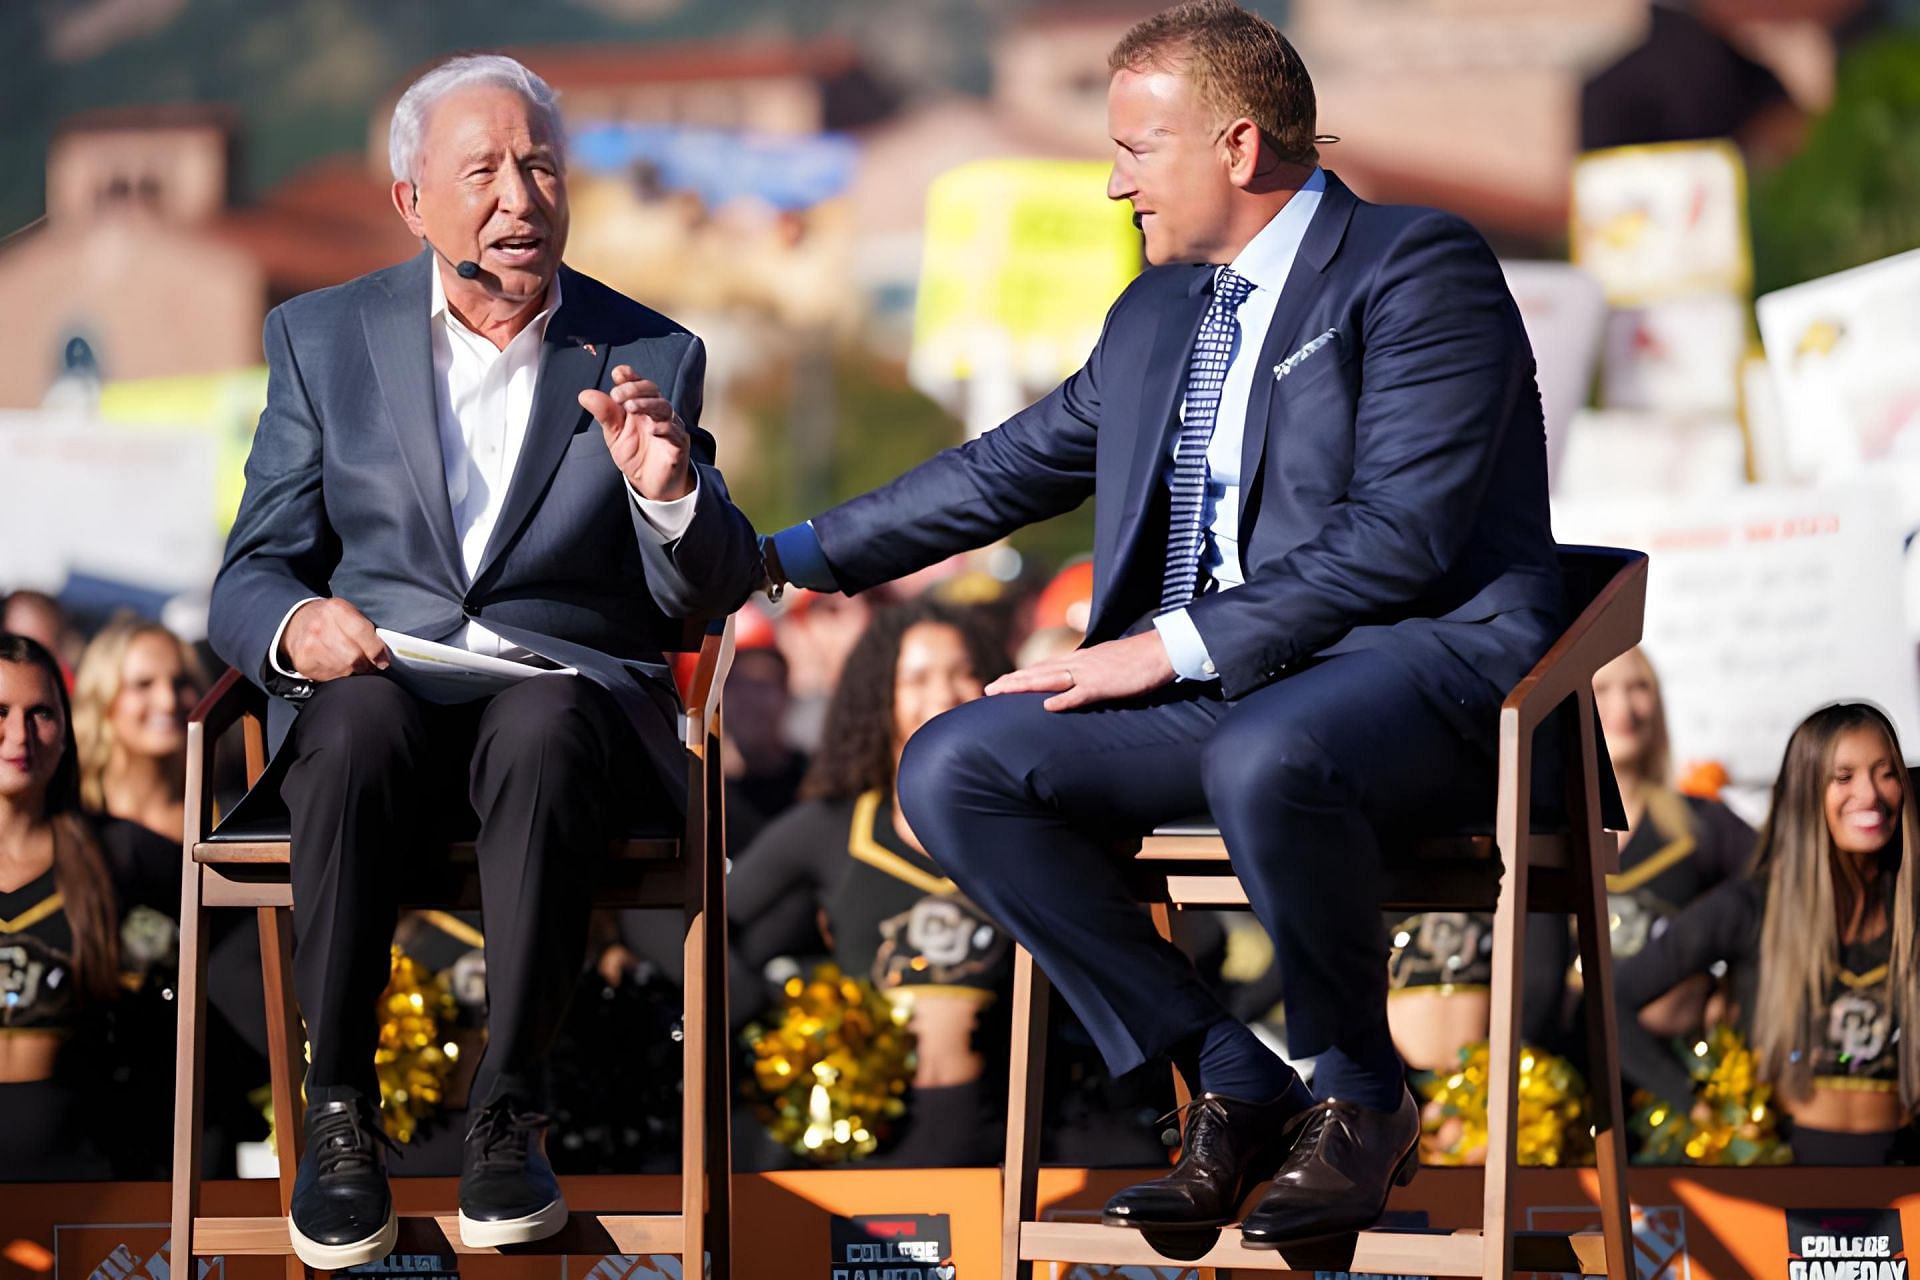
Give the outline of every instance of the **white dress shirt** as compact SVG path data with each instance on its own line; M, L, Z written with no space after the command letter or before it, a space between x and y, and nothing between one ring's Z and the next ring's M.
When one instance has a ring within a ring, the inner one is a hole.
M430 337L436 424L453 522L468 583L478 573L522 451L534 402L547 326L561 304L561 285L557 274L549 289L544 308L502 349L464 324L448 304L438 264L431 274ZM665 543L680 537L691 522L698 494L697 478L694 491L673 502L653 502L628 488L648 527ZM471 618L447 636L429 638L479 654L519 661L539 661L529 650L510 644ZM276 671L293 678L303 678L280 658L286 624L309 600L293 606L276 633L269 657Z
M1240 555L1240 466L1251 391L1273 315L1307 229L1325 191L1325 173L1316 167L1309 179L1228 266L1254 285L1237 309L1238 327L1216 412L1215 426L1207 451L1207 484L1202 516L1205 532L1200 564L1200 581L1203 594L1210 580L1215 590L1225 591L1244 583L1244 567ZM1178 676L1192 681L1218 678L1215 666L1186 608L1159 615L1154 621ZM1170 485L1180 433L1174 432L1165 462L1165 482ZM1184 395L1179 410L1183 424L1187 410Z

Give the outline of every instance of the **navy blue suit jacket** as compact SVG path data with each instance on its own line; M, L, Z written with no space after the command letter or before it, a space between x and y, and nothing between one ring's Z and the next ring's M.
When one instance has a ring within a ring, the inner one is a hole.
M1550 646L1562 623L1563 589L1549 522L1544 428L1529 342L1495 256L1467 222L1441 211L1366 203L1331 174L1278 302L1250 392L1241 474L1243 586L1197 599L1190 610L1230 699L1249 693L1317 655L1378 647L1410 664L1464 731L1486 741L1494 727L1487 712ZM1135 628L1157 608L1165 551L1166 468L1192 344L1208 299L1213 267L1185 265L1148 269L1116 301L1089 361L1054 392L981 438L940 454L889 484L815 517L812 527L841 588L856 592L1095 499L1094 595L1087 643L1111 640ZM1277 378L1273 367L1329 330L1333 338Z
M675 730L677 696L661 651L679 641L684 619L723 616L739 606L758 580L760 562L751 525L733 505L714 462L714 438L699 427L706 353L699 339L676 323L563 265L561 306L548 325L524 445L480 569L469 582L456 537L436 421L429 325L432 256L424 253L406 263L291 300L271 312L264 323L269 395L246 466L246 489L210 599L210 640L221 657L282 698L298 703L312 688L272 670L267 650L287 610L303 598L334 595L351 601L377 625L426 638L444 637L472 618L503 638L580 672L612 693L662 767L669 787L685 785ZM579 390L609 387L611 369L623 362L657 383L692 429L700 492L691 526L670 545L644 527L597 424L576 402Z

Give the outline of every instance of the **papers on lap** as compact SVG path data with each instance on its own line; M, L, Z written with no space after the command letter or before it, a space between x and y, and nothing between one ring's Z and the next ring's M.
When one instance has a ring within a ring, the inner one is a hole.
M458 703L494 695L521 680L540 675L575 675L575 669L537 666L474 653L466 650L379 627L376 632L394 658L387 673L420 698L434 703Z

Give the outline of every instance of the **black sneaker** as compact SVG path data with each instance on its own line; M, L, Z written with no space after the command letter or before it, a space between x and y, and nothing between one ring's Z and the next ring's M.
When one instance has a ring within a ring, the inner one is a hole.
M398 1228L380 1146L389 1142L372 1108L362 1099L314 1103L307 1108L305 1149L297 1171L288 1222L292 1249L302 1262L316 1271L335 1271L384 1258L394 1246Z
M462 1240L469 1248L494 1248L537 1241L557 1233L568 1221L568 1210L543 1148L547 1116L523 1108L511 1099L498 1100L479 1111L465 1140L459 1194L459 1223Z

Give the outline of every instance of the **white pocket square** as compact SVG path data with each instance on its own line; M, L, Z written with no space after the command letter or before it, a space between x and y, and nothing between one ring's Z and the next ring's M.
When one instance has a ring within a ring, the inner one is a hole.
M1329 329L1306 344L1299 350L1287 357L1273 368L1273 375L1276 380L1282 379L1301 363L1330 342L1337 336L1337 329Z

